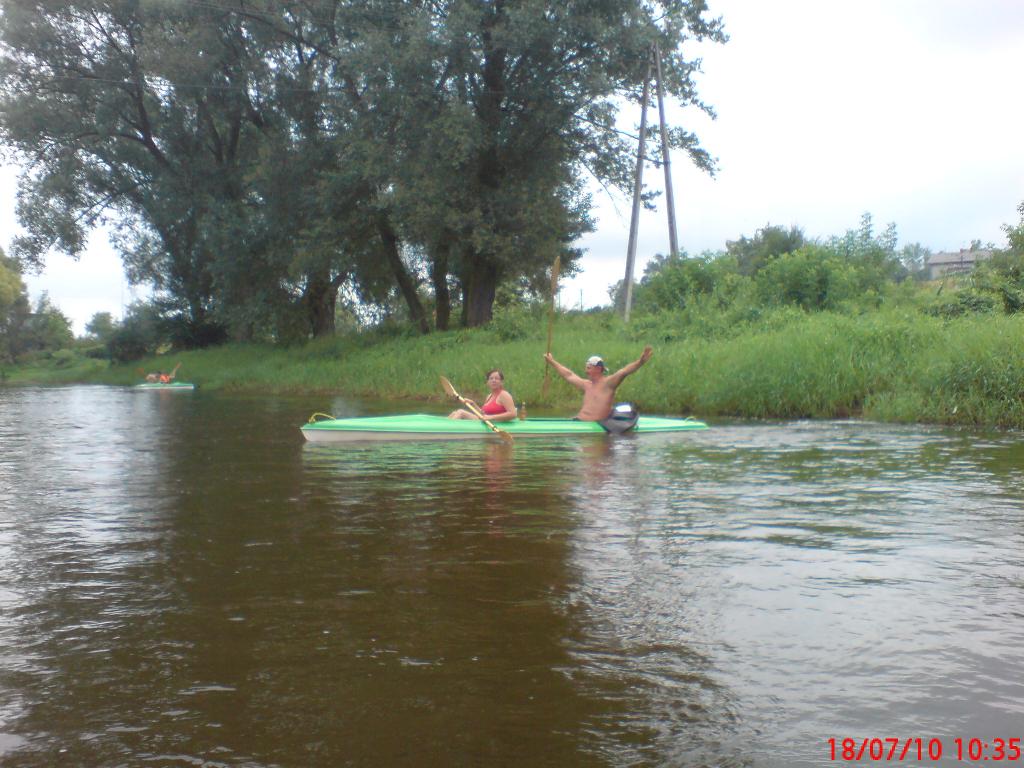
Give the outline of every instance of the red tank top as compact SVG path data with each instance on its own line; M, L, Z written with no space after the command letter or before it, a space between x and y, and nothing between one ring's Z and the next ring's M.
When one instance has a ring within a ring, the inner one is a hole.
M501 393L502 389L487 399L481 410L486 415L499 415L507 412L507 410L502 404L497 401L497 396Z

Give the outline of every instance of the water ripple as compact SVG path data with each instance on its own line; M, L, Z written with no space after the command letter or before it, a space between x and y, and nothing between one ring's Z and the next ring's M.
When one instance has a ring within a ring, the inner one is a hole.
M277 765L808 766L825 764L829 737L1011 737L1024 716L1024 567L1024 449L1018 435L840 421L720 424L708 432L615 439L337 446L303 444L296 427L317 406L303 400L147 393L100 387L0 390L0 756L13 765ZM335 412L360 405L339 400Z

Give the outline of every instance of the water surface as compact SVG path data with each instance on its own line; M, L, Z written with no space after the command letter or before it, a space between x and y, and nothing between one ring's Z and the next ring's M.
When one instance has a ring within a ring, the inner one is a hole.
M950 765L954 738L1020 737L1024 713L1024 444L1019 433L986 433L853 422L727 423L705 432L606 439L339 446L304 444L297 428L314 410L349 416L393 406L318 398L238 397L206 392L137 392L108 386L0 390L0 763L6 766L806 766L830 764L828 738L940 738Z

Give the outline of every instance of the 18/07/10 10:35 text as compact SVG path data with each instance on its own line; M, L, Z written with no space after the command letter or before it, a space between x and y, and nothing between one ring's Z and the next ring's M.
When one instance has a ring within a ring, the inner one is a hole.
M866 760L876 762L939 761L944 755L948 758L955 756L956 760L1007 762L1022 761L1021 737L984 739L958 737L951 740L948 746L940 738L906 737L902 738L892 737L884 738L868 737L860 739L848 738L840 739L828 738L830 760L850 762Z

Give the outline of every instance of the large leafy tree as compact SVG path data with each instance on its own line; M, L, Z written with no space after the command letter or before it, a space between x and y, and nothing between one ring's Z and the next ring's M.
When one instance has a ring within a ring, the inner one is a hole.
M257 131L258 107L254 93L240 86L248 81L248 66L237 40L231 45L232 30L198 20L168 5L152 5L123 0L83 2L16 2L4 8L2 32L7 54L2 60L4 86L1 124L5 141L19 149L29 162L19 189L19 216L29 234L14 241L16 255L38 265L50 247L78 256L90 226L106 219L118 227L129 276L168 294L186 321L198 327L210 321L217 302L211 265L220 248L242 228L233 212L244 204L240 179L246 170L247 134Z
M665 51L665 89L683 102L711 112L697 97L692 77L698 63L686 59L679 49L683 38L725 40L719 21L703 19L706 3L675 0L649 3L621 0L569 3L540 0L455 0L423 5L394 3L417 17L403 25L404 37L395 37L383 58L398 88L388 114L396 113L391 134L395 204L408 234L426 247L440 319L450 273L461 291L463 323L474 326L489 319L497 285L504 280L523 278L543 286L543 272L558 254L569 271L580 254L567 245L590 226L588 200L583 192L587 175L619 188L629 187L635 145L617 129L620 105L639 100L655 42ZM685 149L700 166L711 169L711 161L692 135L677 129L670 134L673 146Z
M665 88L679 100L710 112L697 98L692 78L698 63L684 58L679 45L686 39L724 40L719 21L704 19L704 0L549 2L542 0L441 0L437 2L326 0L314 3L256 0L180 4L129 0L18 0L3 11L1 137L32 161L22 183L19 214L30 235L15 243L19 255L36 264L50 247L78 254L89 226L104 217L115 221L130 277L153 284L196 332L211 321L229 324L240 338L273 331L283 315L303 313L310 333L330 331L339 287L349 285L364 301L390 302L400 294L419 328L430 327L422 301L424 281L430 281L439 327L446 327L456 297L466 326L489 320L497 286L505 281L540 287L556 254L568 271L579 254L568 245L590 226L584 183L590 174L602 183L627 188L634 147L615 125L621 104L638 100L654 43L664 51ZM691 134L676 129L671 141L707 169L712 163Z
M311 10L288 3L138 3L131 0L77 0L67 3L19 2L3 18L5 89L0 123L4 139L31 160L21 186L20 215L30 235L15 243L19 256L37 265L51 246L78 255L88 228L104 217L114 222L130 279L156 287L162 306L185 324L184 342L210 336L202 330L210 321L229 325L240 339L278 331L282 318L304 311L306 331L318 334L332 330L337 288L351 276L350 234L325 225L319 196L342 151L333 141L344 134L347 121L330 124L324 105L334 81L337 33L318 15L329 3Z

